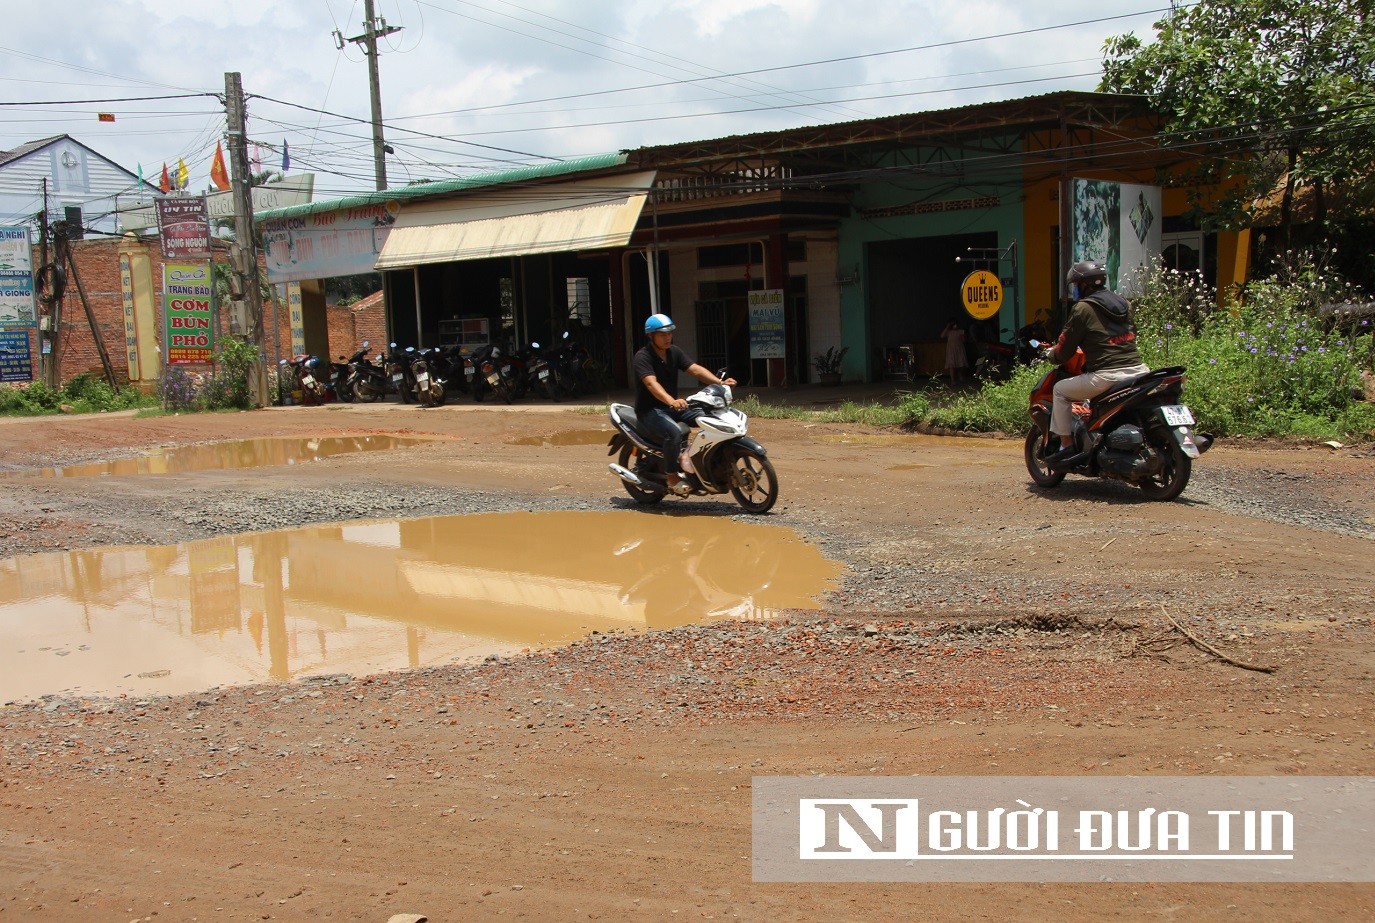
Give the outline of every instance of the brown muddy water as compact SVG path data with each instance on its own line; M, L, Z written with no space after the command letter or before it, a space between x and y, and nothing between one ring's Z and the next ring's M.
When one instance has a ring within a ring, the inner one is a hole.
M333 456L359 452L392 450L422 444L431 440L380 435L308 438L288 437L241 440L159 449L138 457L70 465L59 467L10 472L9 476L47 477L51 478L173 474L205 470L265 467L309 463Z
M520 437L508 440L507 444L522 446L547 446L560 447L590 445L606 445L615 431L608 427L604 429L582 429L556 432L548 434Z
M836 586L840 567L788 529L711 517L677 517L622 511L488 514L341 524L209 539L172 546L97 549L0 559L0 702L63 695L177 694L228 685L290 680L311 675L346 673L361 675L567 644L594 631L651 630L728 618L769 619L783 610L817 608L817 597Z

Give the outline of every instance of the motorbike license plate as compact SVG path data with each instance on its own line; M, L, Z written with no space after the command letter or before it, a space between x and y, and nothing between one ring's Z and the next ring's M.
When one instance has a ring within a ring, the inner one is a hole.
M1159 408L1166 423L1172 426L1193 425L1195 420L1189 408L1183 405L1166 405Z
M495 372L487 376L488 383L493 386L497 386L500 382L500 378L499 374Z
M474 369L470 368L466 368L464 371L465 379L472 379L475 374Z
M391 379L395 382L401 382L404 378L404 374L400 372L392 373Z
M429 380L429 376L424 374L419 374L416 378L417 385L423 387L428 385Z
M537 376L542 380L549 378L549 370L541 370Z
M312 376L308 374L303 374L300 379L300 380L303 385L310 386L314 384L314 380Z

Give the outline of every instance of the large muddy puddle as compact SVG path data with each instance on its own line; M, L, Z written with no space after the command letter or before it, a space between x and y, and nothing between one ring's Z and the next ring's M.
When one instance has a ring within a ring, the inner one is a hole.
M604 429L584 429L560 431L546 434L519 437L508 440L507 444L523 446L540 446L563 447L587 445L607 445L615 431L608 427Z
M684 517L622 512L551 512L477 515L341 524L209 539L179 545L86 550L0 560L0 703L50 694L176 694L205 688L340 673L360 675L570 643L595 631L659 629L726 618L768 619L789 608L815 608L818 595L835 587L840 567L788 529L711 517Z
M265 467L308 463L343 454L389 450L421 444L432 440L381 435L363 435L307 438L291 437L251 439L157 449L139 457L78 464L26 471L10 472L10 476L65 477L86 477L172 474L205 470Z

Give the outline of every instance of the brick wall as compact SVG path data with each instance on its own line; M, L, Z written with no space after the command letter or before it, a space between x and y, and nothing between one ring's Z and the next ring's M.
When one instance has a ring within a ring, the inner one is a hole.
M124 341L124 313L119 265L120 242L114 238L72 242L75 267L90 304L118 382L128 383L128 364ZM69 270L67 287L61 307L60 379L63 383L86 371L103 378L103 369L73 275ZM385 318L381 292L347 308L332 307L326 310L331 358L354 353L366 338L376 349L385 340ZM269 362L274 361L275 345L280 343L280 356L288 356L291 344L290 317L284 304L276 310L277 340L273 338L274 311L270 302L264 304L265 352ZM156 241L140 243L151 262L158 341L162 339L162 312L161 295L163 258ZM228 334L228 311L217 311L217 338ZM227 261L227 251L216 251L216 262ZM35 341L35 376L38 372L37 345Z

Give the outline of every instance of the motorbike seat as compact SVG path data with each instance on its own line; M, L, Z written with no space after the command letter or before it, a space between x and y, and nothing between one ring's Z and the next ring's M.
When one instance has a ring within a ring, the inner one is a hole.
M618 420L622 421L650 444L658 447L662 441L656 435L645 428L640 422L633 406L619 403L613 403L610 408ZM680 434L686 437L690 432L690 428L682 422L676 421Z
M1100 399L1114 393L1130 389L1138 386L1152 378L1164 378L1185 373L1185 369L1182 365L1155 369L1129 379L1118 382L1098 396Z

